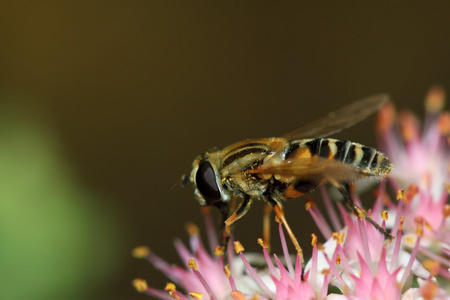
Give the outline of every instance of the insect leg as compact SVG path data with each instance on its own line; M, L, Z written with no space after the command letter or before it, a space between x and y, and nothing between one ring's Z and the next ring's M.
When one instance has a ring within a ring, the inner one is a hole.
M266 203L264 207L263 229L263 231L264 240L267 244L269 246L268 250L270 253L270 239L271 241L270 234L270 218L272 210L272 206Z
M252 201L249 197L245 197L236 210L226 219L224 223L225 225L225 233L229 236L231 233L231 225L236 221L245 215L249 209L252 202Z
M304 264L303 251L301 247L298 242L298 241L286 220L283 208L281 204L276 201L276 200L269 196L267 198L267 202L272 206L275 212L277 221L282 223L284 226L292 242L293 243L298 255L300 256L301 263L302 265Z
M367 221L375 227L378 231L384 235L385 240L389 240L390 241L394 239L395 238L384 229L368 215L367 214L365 210L364 210L354 203L350 193L350 189L348 184L339 184L336 187L344 197L344 201L343 202L346 209L349 213L353 213L355 216L365 218L363 219Z

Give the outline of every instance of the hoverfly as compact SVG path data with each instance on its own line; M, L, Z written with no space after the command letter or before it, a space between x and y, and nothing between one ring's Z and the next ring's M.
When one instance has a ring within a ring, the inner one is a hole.
M361 209L353 203L349 190L349 183L364 177L374 177L379 179L391 172L391 163L385 155L376 149L346 140L337 140L326 137L361 121L381 108L388 100L388 96L383 94L364 99L344 107L298 129L290 132L281 137L250 139L233 144L221 150L214 150L203 153L194 160L191 173L183 177L182 185L189 181L193 184L196 197L201 206L217 206L221 212L223 220L224 247L227 243L231 224L245 215L254 200L263 200L273 208L279 221L283 223L298 253L302 256L302 251L284 216L282 201L300 196L311 191L321 184L330 183L342 193L346 209L351 213L361 215L362 211L364 218L375 226L388 239L392 239L391 235L384 230ZM236 210L230 214L229 205L231 198L243 199Z

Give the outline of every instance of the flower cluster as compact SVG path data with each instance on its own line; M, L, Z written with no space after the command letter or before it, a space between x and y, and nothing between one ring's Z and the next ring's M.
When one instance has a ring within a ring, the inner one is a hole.
M441 111L445 103L445 93L440 87L434 87L428 93L425 103L426 113L422 131L419 126L419 122L412 113L406 112L399 115L398 122L395 122L395 111L392 105L385 106L379 114L378 127L379 145L396 165L388 182L398 191L398 204L391 202L385 203L391 214L403 216L405 220L403 242L404 248L411 249L414 239L414 229L419 225L424 227L423 236L419 248L419 260L434 275L446 281L450 280L450 204L448 204L450 187L450 113Z
M281 223L278 228L283 251L283 255L270 254L267 244L259 238L258 242L262 247L262 253L245 253L241 243L231 241L226 254L219 245L210 214L205 210L205 220L210 250L206 249L199 236L198 228L191 223L187 227L190 238L190 249L179 241L175 241L175 247L185 267L171 265L145 247L139 247L133 250L134 257L145 258L172 281L162 290L149 287L144 279L136 279L132 282L138 291L160 299L341 299L450 299L450 206L447 202L450 188L450 114L441 112L444 105L444 91L433 87L426 98L426 115L422 131L416 118L410 113L402 113L397 119L394 107L389 103L379 113L377 130L380 147L388 156L395 166L389 183L397 193L395 201L391 200L387 192L387 182L380 183L374 206L367 212L370 218L396 238L392 241L386 241L382 233L364 218L351 215L338 203L335 210L329 210L330 225L311 199L305 205L326 241L320 244L316 235L312 234L312 252L309 260L304 266L299 255L290 255ZM329 208L334 207L326 190L321 188L322 197ZM359 200L356 195L352 195L357 204Z

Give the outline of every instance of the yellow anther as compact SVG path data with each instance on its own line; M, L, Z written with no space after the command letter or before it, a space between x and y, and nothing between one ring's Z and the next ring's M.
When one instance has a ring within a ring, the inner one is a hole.
M406 204L410 203L413 197L418 194L419 190L418 186L414 184L411 184L408 189L405 196L405 202Z
M174 283L170 282L167 282L165 287L164 290L167 291L171 291L175 292L176 291L176 287Z
M437 113L441 111L445 105L445 99L446 95L445 91L442 87L438 86L433 86L428 92L425 101L425 107L428 112L433 113Z
M219 246L217 246L214 251L214 255L216 256L220 256L220 257L224 256L224 254L223 247Z
M332 232L332 237L338 244L342 244L344 241L345 234L342 232L343 233L335 232L333 234Z
M141 293L145 292L146 291L148 286L146 281L142 279L134 279L132 282L132 284L137 291Z
M417 121L413 114L409 112L402 112L399 117L401 133L402 136L405 141L409 141L417 137L418 132L417 129Z
M251 299L248 300L259 300L259 296L256 292L255 295L254 293Z
M239 241L235 241L234 243L234 247L236 254L238 254L243 251L245 250L243 246Z
M317 237L313 232L311 235L312 238L311 243L311 244L313 247L317 245L318 238Z
M398 189L397 194L397 195L396 199L398 200L403 199L405 198L404 194L404 190L402 189Z
M150 253L151 252L149 247L145 246L137 246L139 247L135 247L132 251L132 256L136 258L141 259L146 258Z
M194 258L191 258L188 262L188 267L195 270L196 271L198 270L198 266Z
M407 236L406 238L405 236L405 240L409 245L413 245L415 243L416 239L416 237L412 236Z
M339 265L340 265L341 261L340 255L338 253L336 259L336 264Z
M228 279L231 275L228 263L226 266L225 264L224 271L226 276Z
M439 290L439 286L438 283L432 281L428 281L424 283L424 284L420 290L421 290L421 299L427 299L425 300L432 299L436 299L436 296Z
M423 267L430 272L431 275L434 276L438 274L440 270L441 266L439 262L435 260L431 259L425 259L422 263Z
M440 133L444 136L446 136L450 135L450 113L446 112L444 112L439 116L438 125L438 129Z
M322 275L326 275L330 273L329 269L323 269L321 273Z
M315 207L316 205L312 198L310 197L309 197L306 199L305 208L307 211L311 208Z
M450 215L450 204L446 204L443 209L443 214L445 218L449 217Z
M197 235L199 234L199 230L197 226L193 223L192 222L188 222L185 224L185 228L190 236Z
M418 224L416 232L417 235L421 237L423 236L423 226L422 224Z
M265 242L260 238L259 237L257 241L260 246L266 249L270 248L269 247L267 243Z
M202 300L203 298L203 294L198 292L190 292L189 295L193 298L197 300Z
M237 290L235 290L230 293L231 297L235 300L244 300L246 299L244 294L241 292Z
M386 103L381 109L378 115L377 116L376 125L376 129L378 133L382 133L388 130L392 127L396 117L396 114L394 106L392 103Z
M383 220L387 221L388 219L388 212L385 210L384 210L381 212L381 216Z

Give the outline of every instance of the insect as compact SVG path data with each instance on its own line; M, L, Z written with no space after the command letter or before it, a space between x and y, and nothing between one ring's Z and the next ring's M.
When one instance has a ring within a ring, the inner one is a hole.
M182 185L189 181L193 184L196 197L201 206L215 206L220 210L223 221L222 229L226 246L230 233L232 224L245 215L253 201L262 200L271 206L275 212L278 221L282 222L298 253L303 257L301 248L285 218L282 202L287 199L296 198L311 191L321 184L329 183L337 188L343 195L345 208L351 213L361 215L389 239L393 239L391 235L384 230L353 202L349 190L349 183L365 177L380 179L391 172L391 163L385 155L376 149L346 140L337 140L326 137L361 121L378 110L389 98L383 94L370 97L353 103L289 133L281 137L250 139L233 144L220 150L214 150L203 153L194 160L190 175L184 175ZM230 214L230 202L234 198L242 199L236 210Z

